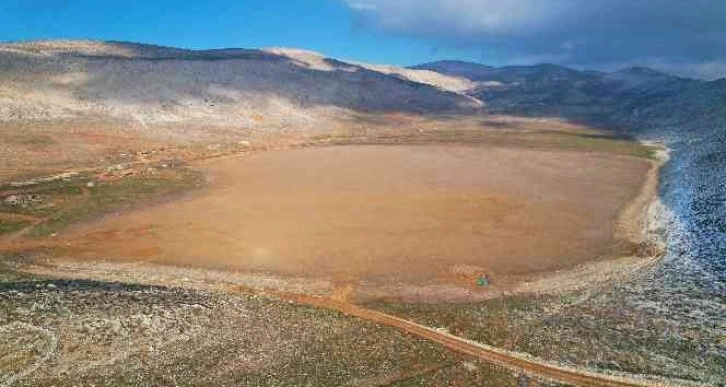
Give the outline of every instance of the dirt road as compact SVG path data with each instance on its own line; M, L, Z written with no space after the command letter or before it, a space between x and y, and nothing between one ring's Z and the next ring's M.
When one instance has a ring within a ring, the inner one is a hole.
M260 283L260 287L243 286L244 280L224 272L217 272L195 269L186 269L140 264L116 264L112 263L88 264L67 262L63 265L58 265L56 261L45 264L39 263L22 267L22 271L40 276L112 282L130 282L144 285L178 287L207 291L239 292L281 299L287 301L335 311L383 326L391 327L423 339L438 343L453 351L475 357L510 370L544 380L579 386L609 386L613 387L636 386L659 387L689 385L680 381L639 378L635 376L617 376L592 372L586 370L556 365L524 354L507 351L468 340L445 332L377 311L346 302L334 300L326 296L307 295L291 291L276 291L264 286L272 284L269 279Z
M675 386L671 383L650 381L642 379L620 377L553 365L521 354L505 351L461 338L393 316L351 304L335 301L328 298L298 294L277 292L271 294L286 300L317 307L338 311L344 314L394 328L422 338L436 342L454 351L473 356L516 372L522 372L546 380L580 386L628 387L637 386ZM244 291L249 289L238 289Z

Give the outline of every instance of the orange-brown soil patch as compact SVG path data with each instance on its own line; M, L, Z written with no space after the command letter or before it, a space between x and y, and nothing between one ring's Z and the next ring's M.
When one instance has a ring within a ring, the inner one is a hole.
M209 161L202 167L212 179L208 189L182 200L110 217L96 223L81 226L61 237L71 258L137 261L267 272L284 275L325 278L344 283L372 282L392 284L455 283L468 273L485 274L498 278L527 275L567 268L614 253L616 218L627 202L636 195L651 164L646 159L597 153L548 151L487 146L425 145L357 145L274 151Z

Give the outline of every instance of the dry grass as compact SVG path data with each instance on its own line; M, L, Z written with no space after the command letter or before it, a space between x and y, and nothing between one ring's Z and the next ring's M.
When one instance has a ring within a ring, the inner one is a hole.
M215 385L245 385L266 386L289 385L340 386L399 385L452 385L515 386L516 377L470 359L449 353L438 346L392 330L330 312L260 297L88 281L37 280L0 283L0 380L19 386L69 386L76 385L119 386L173 385L184 386Z

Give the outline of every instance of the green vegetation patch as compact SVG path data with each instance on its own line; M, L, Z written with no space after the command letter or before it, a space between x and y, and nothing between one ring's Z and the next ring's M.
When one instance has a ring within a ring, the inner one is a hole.
M97 183L92 187L85 187L87 194L83 194L79 187L71 187L57 188L51 198L56 200L58 204L51 211L47 208L42 211L46 213L53 212L50 219L34 228L30 234L32 236L45 236L60 232L71 224L90 219L111 212L125 210L158 199L190 190L203 185L203 178L202 173L188 169L182 168L151 176L132 176L114 181Z
M8 234L22 230L28 223L28 222L20 220L4 219L0 219L0 235Z
M605 153L631 156L649 159L655 159L657 151L654 147L644 145L631 139L582 133L554 131L479 130L462 129L439 129L414 134L394 135L376 135L364 139L347 136L329 136L325 138L335 145L360 144L420 144L443 143L470 145L478 144L518 148Z
M549 132L545 133L533 133L528 135L522 136L522 140L528 145L533 146L540 144L542 147L556 149L593 152L607 153L627 155L649 159L655 159L656 155L657 149L653 147L644 145L633 140L604 136L596 136L576 133L554 132Z
M202 173L185 167L154 169L150 172L146 171L141 172L137 171L132 175L105 181L90 174L81 175L34 184L23 187L8 185L0 186L0 213L49 219L34 228L28 236L46 236L60 231L74 223L86 220L111 212L124 210L144 203L184 192L203 185L204 179ZM18 230L26 225L27 221L9 219L0 219L0 235Z

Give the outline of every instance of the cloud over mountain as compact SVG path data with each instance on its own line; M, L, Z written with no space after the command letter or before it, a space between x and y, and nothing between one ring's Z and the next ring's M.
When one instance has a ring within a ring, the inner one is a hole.
M726 76L726 1L720 0L520 0L343 0L370 25L391 33L427 38L436 44L481 49L485 56L505 56L521 62L545 61L605 68L623 64L658 64L664 68L707 78Z

